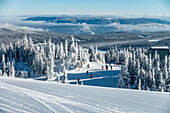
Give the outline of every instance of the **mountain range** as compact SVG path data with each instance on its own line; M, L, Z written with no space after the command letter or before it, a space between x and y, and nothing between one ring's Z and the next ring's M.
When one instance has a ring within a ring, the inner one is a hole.
M98 17L68 17L70 16L62 17L41 17L37 16L39 17L30 17L22 20L37 21L44 21L48 23L65 23L80 24L87 23L85 24L100 25L117 24L128 24L132 25L143 24L154 23L161 24L165 24L170 25L170 21L164 20L153 18L114 18Z
M124 17L94 17L68 16L38 16L34 17L29 17L22 19L23 22L27 22L27 24L23 24L27 26L37 28L41 28L50 32L63 33L67 33L79 35L84 35L95 34L106 33L125 32L169 32L170 30L170 21L167 19L154 18L144 17L137 18L137 17L132 18Z

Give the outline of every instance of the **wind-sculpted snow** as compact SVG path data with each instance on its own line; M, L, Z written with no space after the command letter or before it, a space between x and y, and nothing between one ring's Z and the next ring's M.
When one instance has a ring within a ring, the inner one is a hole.
M72 113L75 112L95 112L99 113L116 112L137 112L144 113L142 112L159 113L170 113L169 103L170 105L170 94L168 93L150 92L134 90L121 89L109 88L105 88L89 86L85 86L66 84L60 84L53 82L46 82L40 81L28 80L13 78L0 77L0 112L14 112L18 113L23 112L46 112L44 113L63 112L61 113L68 112Z

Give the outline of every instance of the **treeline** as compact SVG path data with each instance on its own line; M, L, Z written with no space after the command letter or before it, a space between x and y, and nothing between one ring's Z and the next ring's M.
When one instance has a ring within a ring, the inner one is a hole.
M107 51L106 56L106 60L109 62L116 62L120 64L122 64L120 74L118 75L120 75L118 83L118 87L121 88L129 88L143 90L155 91L170 92L170 56L165 56L165 58L162 62L160 59L160 57L156 50L154 56L151 56L149 48L136 48L122 49L118 50L116 46L115 48L111 49L112 50Z
M85 63L89 61L93 61L104 62L105 58L104 53L96 49L95 51L94 47L90 47L90 49L85 49L78 45L77 41L75 40L73 36L71 36L71 41L69 45L67 40L65 40L64 46L62 42L56 44L52 43L50 38L47 42L45 39L43 43L34 44L31 37L27 37L27 35L22 39L17 39L17 41L13 43L8 44L10 45L0 44L2 45L0 49L1 64L0 75L3 76L9 76L18 77L17 69L15 67L15 62L23 62L29 66L32 70L31 74L32 73L36 74L36 73L41 75L46 76L50 79L54 76L57 76L58 72L54 69L57 68L61 68L57 70L59 70L63 73L65 73L65 79L67 78L66 75L66 71L68 70L78 68L76 67L81 66L82 62ZM57 62L55 61L59 61L62 62L59 67L55 67L55 66Z

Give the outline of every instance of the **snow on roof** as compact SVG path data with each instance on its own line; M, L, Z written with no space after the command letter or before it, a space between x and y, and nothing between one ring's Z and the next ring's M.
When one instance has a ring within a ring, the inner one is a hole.
M152 46L151 49L169 49L169 47L167 46Z
M28 71L19 71L22 73L28 73Z

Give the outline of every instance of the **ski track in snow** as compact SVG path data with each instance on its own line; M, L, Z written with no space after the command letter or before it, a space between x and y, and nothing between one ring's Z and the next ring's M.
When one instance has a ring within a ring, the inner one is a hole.
M101 100L97 100L93 98L89 97L84 97L84 98L88 99L86 98L98 101L102 101ZM65 92L58 90L57 92L65 93ZM48 88L47 88L44 90L53 90ZM81 95L76 95L76 97L81 97ZM69 97L65 97L69 99L70 97L74 97L72 96L67 96ZM43 89L43 87L38 87L39 89ZM84 103L85 104L82 100L81 103ZM79 90L74 89L77 91ZM71 93L68 94L71 95ZM112 112L114 111L112 110L111 110ZM108 103L110 102L105 102ZM60 96L59 94L58 96ZM103 100L102 102L104 102ZM63 95L63 97L64 97L64 96Z
M84 98L92 100L99 101L103 103L109 103L110 104L116 105L116 104L107 101L104 101L99 99L95 99L96 98L90 97L87 95L86 97L83 97ZM38 89L43 89L44 87L37 87ZM58 90L57 92L65 93L65 92ZM48 88L45 88L45 90L53 90ZM76 97L81 97L81 95L76 95ZM94 92L92 93L92 92L89 92L90 94L95 94ZM103 109L106 109L108 111L109 109L108 108L103 108ZM81 101L81 103L86 103L84 101ZM112 112L114 111L115 112L115 110L112 110L112 109L110 110ZM70 96L66 97L65 98L68 98L69 99ZM78 90L74 89L76 91L78 92ZM82 91L83 93L87 93ZM71 95L71 93L69 93L69 95ZM58 96L61 96L61 95L58 95ZM104 96L104 95L101 95L101 96ZM92 106L95 106L91 104ZM73 97L72 95L71 97ZM78 101L79 103L80 101ZM97 105L96 107L98 107ZM63 98L64 98L64 95ZM118 108L117 111L118 111ZM67 93L68 94L68 93ZM75 100L74 100L75 101ZM88 103L89 104L89 103ZM101 106L100 106L101 107ZM120 107L120 106L119 107ZM116 109L116 108L115 109Z
M109 88L105 88L90 86L73 85L67 84L59 84L51 82L47 82L19 79L6 78L0 77L0 89L11 91L16 93L20 96L27 96L31 98L32 98L32 100L36 101L37 105L40 104L44 106L45 107L35 109L30 106L26 109L17 101L12 104L16 105L21 107L19 108L15 108L14 106L10 106L9 101L9 100L5 103L7 104L1 103L0 105L0 110L2 110L8 112L41 112L45 112L44 109L46 109L46 112L72 112L70 113L77 112L132 112L162 112L162 111L166 113L170 112L170 110L168 106L170 103L169 98L170 100L170 95L169 93L165 93L151 92L123 89ZM0 94L1 98L0 97L0 102L1 102L1 100L9 99L4 96Z
M8 105L2 104L0 102L0 109L5 110L3 111L12 112L10 113L14 112L8 109L10 109L14 110L18 112L27 112L27 111L15 108ZM2 99L2 98L1 97L1 99Z
M48 106L47 102L52 103L59 106L65 110L66 111L72 113L76 112L77 111L72 111L65 106L64 106L59 103L64 103L62 102L75 106L80 107L84 106L85 108L96 109L95 111L102 112L107 112L103 109L98 107L93 106L95 107L90 106L87 104L81 102L77 102L69 100L56 96L50 94L46 94L41 92L39 92L29 89L22 88L17 86L13 86L8 84L4 84L4 83L2 84L6 87L3 87L9 90L16 91L20 93L23 93L30 97L38 102L42 104L46 107L51 111L53 112L57 112L56 110L49 105ZM25 111L17 109L15 109L15 110L23 112L25 112ZM106 110L109 112L112 112L110 111ZM43 101L44 100L46 101Z
M13 91L16 91L20 93L23 93L30 97L38 102L42 104L50 110L50 111L55 112L56 112L51 106L47 104L43 101L41 100L47 100L45 101L49 100L48 101L51 99L55 99L52 101L51 102L55 101L53 102L55 102L57 103L54 103L60 106L60 107L65 109L67 111L72 113L73 112L67 109L63 106L59 104L54 100L57 98L57 101L60 100L63 100L61 98L59 99L59 97L55 97L56 96L50 95L48 93L48 95L44 93L35 91L30 89L27 89L16 86L15 87L11 85L7 84L3 84L7 87L3 87L9 90L12 90L12 92L14 88L15 90Z

